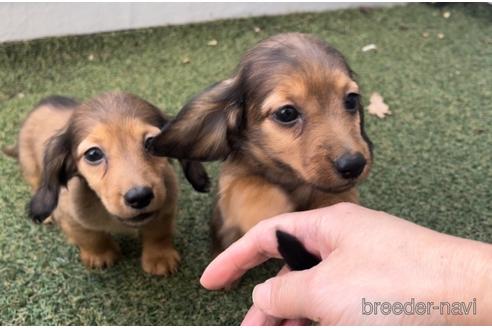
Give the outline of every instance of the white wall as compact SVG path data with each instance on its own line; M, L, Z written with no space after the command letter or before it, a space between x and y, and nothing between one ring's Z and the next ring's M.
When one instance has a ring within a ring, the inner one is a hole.
M387 6L395 3L0 3L0 42L23 40L52 36L83 34L156 26L182 24L228 18L268 15L274 15L298 12L322 11L361 6Z

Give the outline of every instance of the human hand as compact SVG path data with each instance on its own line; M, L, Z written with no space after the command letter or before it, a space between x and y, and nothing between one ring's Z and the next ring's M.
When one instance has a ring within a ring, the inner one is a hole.
M290 272L284 267L278 276L256 286L253 291L253 304L242 324L249 325L301 324L307 319L324 324L404 324L491 323L492 295L490 288L492 281L492 246L487 244L442 234L390 215L351 204L338 204L327 208L303 212L285 214L261 222L214 260L207 268L201 278L201 284L208 289L219 289L232 283L247 271L271 258L279 258L275 233L278 229L296 236L308 250L322 259L321 263L308 270ZM475 315L457 315L447 314L445 305L443 314L432 308L429 303L439 307L442 302L464 302L465 307L471 304L475 298ZM395 302L406 303L414 299L414 303L423 302L429 307L425 314L417 314L414 306L414 314L395 313ZM381 314L381 305L387 301L394 307L390 314ZM377 314L373 313L376 302L380 302ZM363 310L363 298L367 307Z

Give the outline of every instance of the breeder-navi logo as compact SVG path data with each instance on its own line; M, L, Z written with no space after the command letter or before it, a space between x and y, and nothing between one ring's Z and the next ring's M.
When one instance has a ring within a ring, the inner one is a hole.
M414 298L407 302L372 302L368 301L364 298L362 298L362 315L429 315L432 313L437 312L441 315L476 315L476 298L469 302L441 302L437 303L431 302L416 302Z

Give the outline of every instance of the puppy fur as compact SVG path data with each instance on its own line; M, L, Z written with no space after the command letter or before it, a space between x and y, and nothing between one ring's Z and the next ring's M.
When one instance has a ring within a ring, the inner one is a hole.
M29 205L30 215L35 222L42 222L49 217L60 226L69 241L79 247L81 261L89 268L107 267L113 265L120 255L119 247L111 237L113 233L141 235L143 247L141 262L144 271L156 275L166 275L176 271L180 257L173 245L172 238L177 207L178 185L174 169L167 158L152 156L148 151L148 143L168 121L160 110L151 104L133 95L125 93L107 93L80 104L71 98L55 96L42 100L27 117L21 129L18 139L18 145L10 150L16 150L24 178L32 188L33 196ZM186 176L197 190L202 191L208 189L208 176L200 163L182 159L181 163Z
M212 222L219 251L225 248L261 220L286 212L299 211L322 207L344 201L358 203L358 196L355 185L368 176L372 162L372 145L364 130L364 121L359 87L350 68L341 53L326 43L311 36L297 33L275 35L261 42L245 54L232 77L209 87L188 102L174 120L168 124L160 135L153 139L152 150L157 155L206 161L223 160L219 180L217 204ZM356 166L362 170L355 172L349 170L348 177L338 168L341 158L353 158L354 154L362 164Z

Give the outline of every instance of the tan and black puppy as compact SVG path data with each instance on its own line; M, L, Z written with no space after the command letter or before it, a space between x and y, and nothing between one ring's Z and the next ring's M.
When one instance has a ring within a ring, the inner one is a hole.
M326 43L311 36L297 33L277 35L263 41L246 53L232 77L210 87L192 99L152 142L152 151L158 155L206 161L224 160L220 173L217 205L213 221L220 248L224 248L261 220L286 212L312 209L344 201L357 202L358 197L355 185L368 175L372 161L371 143L364 131L363 112L359 87L350 68L341 53Z
M180 258L173 245L172 238L177 207L178 185L174 170L167 158L151 156L147 148L150 140L159 133L167 121L162 112L151 104L133 95L122 93L107 93L80 104L69 98L55 96L44 99L33 110L23 124L18 138L17 153L23 175L32 188L34 194L29 205L30 215L35 222L42 222L50 216L61 228L70 242L79 247L81 260L87 267L104 267L112 265L120 255L119 247L111 237L111 233L122 233L139 234L143 240L142 269L150 274L166 275L175 271ZM197 190L202 191L208 188L208 176L199 162L180 161L188 179Z

